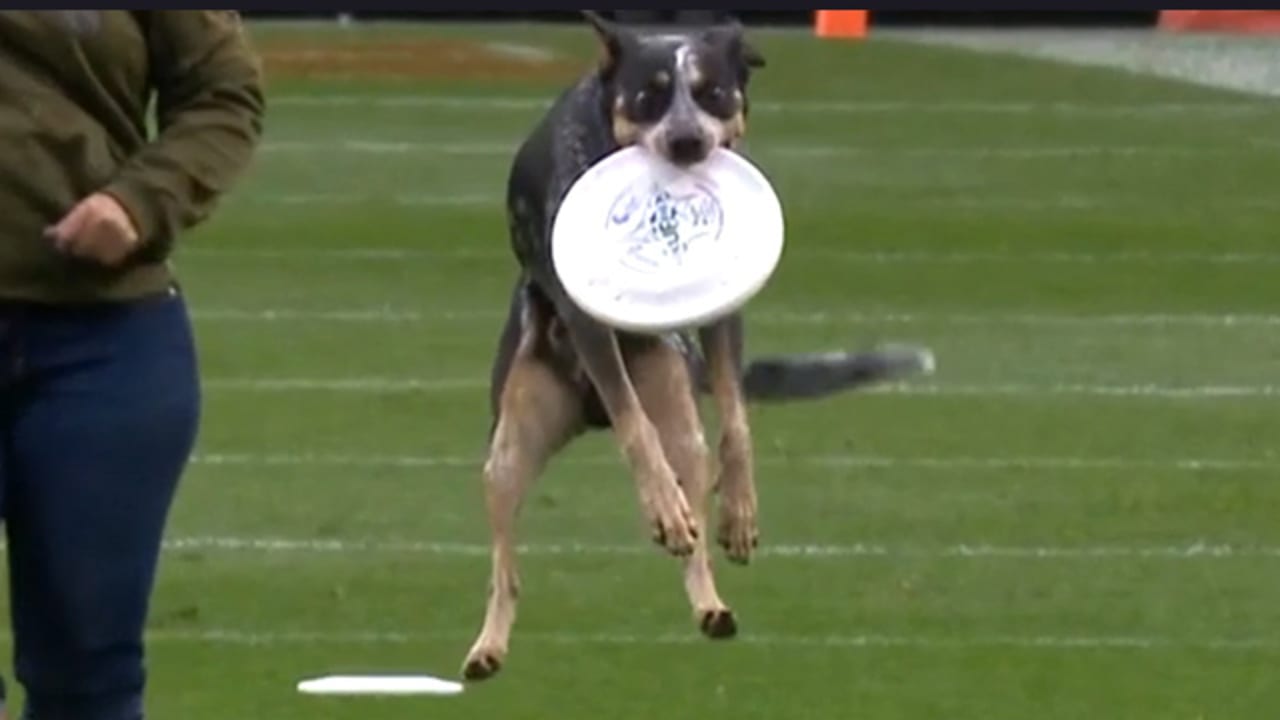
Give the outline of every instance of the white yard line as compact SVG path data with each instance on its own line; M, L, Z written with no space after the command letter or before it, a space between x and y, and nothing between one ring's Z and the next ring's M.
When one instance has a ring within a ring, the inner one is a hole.
M1167 33L1149 30L1074 31L1068 30L912 29L888 31L886 36L904 40L987 53L1011 54L1080 66L1100 67L1216 88L1248 92L1263 96L1280 96L1280 47L1269 38L1217 34ZM1270 103L1271 112L1280 109L1280 103Z
M360 194L356 193L294 193L282 194L260 193L238 195L231 202L237 204L307 208L312 207L349 207L361 205L390 205L409 208L478 207L504 208L505 198L497 194L478 192L453 194L427 193ZM1093 196L1078 194L1063 194L1038 198L1017 198L994 194L968 196L911 198L915 205L941 209L1031 212L1051 212L1132 208L1153 202L1149 200L1136 201L1113 195ZM1280 201L1270 196L1237 196L1210 198L1200 209L1228 210L1250 212L1280 211ZM870 186L880 185L873 177L866 184Z
M898 384L867 388L864 392L871 394L959 396L998 396L1019 397L1052 396L1129 397L1196 400L1237 398L1242 399L1271 398L1280 396L1280 385L1223 385L1171 386L1155 384L1123 385L1083 384L1034 384Z
M1197 198L1195 203L1180 207L1171 205L1168 197L1126 197L1122 195L1090 195L1078 192L1045 193L1040 197L1012 197L1007 195L990 193L954 196L912 198L910 202L929 208L1021 212L1051 212L1097 210L1121 210L1158 207L1167 214L1177 212L1197 213L1234 211L1239 212L1280 211L1280 201L1273 196L1253 195L1238 195ZM1280 151L1280 143L1274 147Z
M750 324L813 325L834 325L870 323L909 324L936 324L978 326L1020 325L1055 327L1143 327L1238 328L1253 330L1280 326L1280 315L1258 314L1161 313L1087 315L1024 313L929 313L830 311L789 311L761 310L748 313ZM316 322L392 324L497 321L505 317L505 311L473 309L419 311L387 308L314 309L267 308L263 309L213 308L196 309L192 313L195 320L211 322L258 322L265 323L311 321Z
M343 137L328 141L264 141L258 148L263 153L330 153L339 152L375 155L397 155L411 152L466 156L504 156L512 154L518 148L518 138L505 142L479 143L468 141L451 142L447 141L396 141L377 139L356 139Z
M882 649L955 650L1004 648L1064 651L1079 650L1109 650L1146 651L1191 648L1223 652L1270 651L1280 647L1280 641L1263 638L1183 638L1159 636L1063 635L959 635L955 636L830 634L826 635L806 635L746 632L733 639L732 644L764 648L855 649ZM310 645L422 645L440 643L465 644L473 639L465 632L324 631L257 631L246 629L217 628L201 630L155 629L147 633L148 641L156 642L263 647ZM628 647L704 645L709 641L695 633L665 634L538 632L517 630L513 641L573 646L599 645Z
M1280 559L1280 546L1239 546L1196 541L1178 545L1014 546L977 543L930 547L894 546L876 543L832 544L785 544L765 543L757 551L757 556L764 558L808 559L871 558L889 557L908 558L1035 560L1084 560L1129 559L1173 560ZM491 551L489 544L400 540L360 540L194 536L168 538L163 546L167 552L210 551L291 554L365 555L379 553L469 557L487 557ZM661 552L651 544L619 545L583 543L519 544L518 549L523 556L654 556Z
M1117 263L1148 265L1186 264L1203 265L1238 265L1251 266L1280 264L1280 253L1248 251L1231 252L1177 251L1109 251L1031 250L1024 252L960 251L952 252L887 250L867 251L814 248L788 250L788 257L808 258L880 265L915 265L1024 264L1103 265ZM411 261L437 261L443 259L485 259L508 260L512 257L509 250L456 247L428 248L365 248L351 247L286 249L193 247L182 250L182 257L236 260L336 261L398 262ZM475 196L470 199L478 202L498 199Z
M541 64L551 62L557 58L557 53L550 48L522 43L497 41L492 41L484 44L486 48L497 53L533 64Z
M347 206L374 203L386 203L407 207L466 207L492 205L498 208L503 206L504 198L496 194L475 193L467 194L396 193L376 195L363 195L348 193L293 193L295 194L252 195L248 194L236 197L232 202L237 203L306 207L319 206Z
M898 113L1019 115L1045 113L1077 115L1163 118L1193 113L1228 115L1280 113L1280 105L1273 103L1241 101L1193 102L1084 103L1074 100L1033 102L1017 101L845 101L796 99L782 101L758 100L751 103L751 112L813 114L875 114ZM505 110L543 111L551 106L547 96L530 97L512 96L457 96L426 94L405 95L347 95L334 93L321 95L286 94L272 97L272 106L305 108L322 107L393 108L425 108L470 111Z
M946 471L1077 471L1128 470L1200 472L1247 472L1280 470L1280 457L1255 459L1233 458L1183 458L1175 457L1155 459L1113 457L895 457L836 453L758 456L756 462L761 465L810 466L833 468L860 468ZM193 464L214 467L329 467L417 469L442 467L476 469L481 466L482 456L306 453L215 453L200 453L192 458ZM609 456L566 457L556 460L557 465L622 467L620 458Z
M798 159L808 161L818 158L868 156L944 157L976 159L1055 159L1104 156L1127 157L1147 156L1188 157L1227 155L1254 156L1266 149L1239 147L1215 147L1168 145L1114 145L1030 146L1023 147L991 146L958 147L953 146L917 147L834 145L804 145L766 144L752 150L753 155L768 156L778 159ZM369 139L336 138L331 141L266 141L259 147L263 153L341 153L376 155L399 155L415 153L455 156L511 156L517 148L518 141L488 143L437 141L400 141Z
M212 378L201 381L206 390L259 393L274 392L403 393L424 392L443 392L487 388L489 381L482 378L388 378L366 377L332 378Z
M1247 400L1280 398L1280 385L1211 385L1177 386L1154 384L1121 385L1072 383L1024 384L918 384L898 383L865 388L859 393L878 395L957 397L1084 397L1141 398L1196 401L1230 399ZM280 392L323 392L388 394L487 389L490 380L483 378L426 378L348 377L344 378L212 378L204 381L203 386L208 390L257 393Z

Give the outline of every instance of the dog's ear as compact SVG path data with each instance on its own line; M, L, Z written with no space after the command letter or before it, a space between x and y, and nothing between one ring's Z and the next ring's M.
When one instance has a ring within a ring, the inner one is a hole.
M766 60L757 48L756 48L744 39L741 39L739 49L742 60L748 68L757 69L766 67Z
M731 57L747 69L765 68L766 64L764 57L759 51L745 39L745 30L741 23L735 18L731 18L715 25L705 31L704 36L709 43L725 48Z
M591 25L600 41L603 55L600 61L600 70L606 74L613 69L621 56L624 44L627 38L627 31L615 23L608 20L595 11L583 9L582 14Z

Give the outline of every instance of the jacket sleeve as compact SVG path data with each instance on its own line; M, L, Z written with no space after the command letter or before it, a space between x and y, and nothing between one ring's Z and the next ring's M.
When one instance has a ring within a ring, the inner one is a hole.
M219 199L248 166L261 135L265 103L259 62L246 37L236 11L158 10L141 14L149 48L151 83L155 92L158 135L124 163L103 191L117 199L133 219L143 244L169 246L180 232L206 219Z

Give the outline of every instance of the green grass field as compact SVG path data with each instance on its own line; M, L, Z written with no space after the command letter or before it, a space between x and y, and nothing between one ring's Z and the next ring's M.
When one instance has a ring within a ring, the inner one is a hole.
M514 271L500 202L510 155L546 100L595 54L585 28L387 26L360 30L256 26L256 38L334 52L357 40L506 42L553 49L570 69L516 77L272 77L267 139L254 169L212 222L186 238L177 260L197 320L208 398L198 457L181 490L152 616L150 716L169 719L464 718L1059 720L1244 720L1274 718L1280 703L1280 453L1280 250L1280 103L1113 72L933 49L880 38L857 44L818 43L803 33L761 32L756 39L771 63L753 84L752 152L775 182L788 212L788 248L779 272L749 314L751 351L822 350L887 340L929 343L939 355L938 375L900 388L754 412L762 512L762 555L745 570L716 559L721 590L742 621L742 636L724 645L702 640L689 618L676 563L648 544L630 480L606 435L583 439L544 476L522 519L524 595L508 664L499 678L455 698L332 702L295 694L299 678L336 671L414 671L454 676L481 618L489 559L478 472L488 423L486 377Z

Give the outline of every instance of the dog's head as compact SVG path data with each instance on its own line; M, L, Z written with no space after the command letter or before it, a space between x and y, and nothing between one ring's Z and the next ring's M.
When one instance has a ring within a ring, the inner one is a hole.
M598 72L605 90L606 111L616 141L622 146L641 145L683 167L701 162L718 146L731 147L745 134L748 110L747 85L751 70L765 66L764 58L744 40L742 26L735 21L695 31L675 33L647 33L613 23L590 11L583 11L602 43L604 53Z

